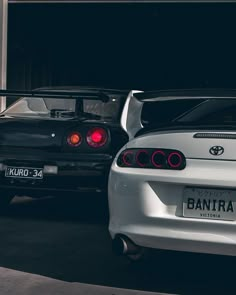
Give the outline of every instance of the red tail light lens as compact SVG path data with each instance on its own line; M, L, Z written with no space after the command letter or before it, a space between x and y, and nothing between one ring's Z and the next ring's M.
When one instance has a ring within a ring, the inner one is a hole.
M76 132L73 132L69 134L67 138L67 142L70 146L74 146L75 147L80 145L82 141L82 137L81 137L80 133Z
M162 150L156 150L152 155L151 161L153 165L157 168L161 168L165 165L166 161L166 155L164 151Z
M119 156L117 160L117 165L121 167L140 168L158 169L181 170L185 168L186 164L185 156L181 152L176 150L164 149L127 149L122 152Z
M139 165L137 166L144 167L148 165L150 161L148 152L145 150L139 150L136 154L136 163Z
M131 166L133 163L134 157L134 153L131 151L127 151L123 154L122 158L123 162L126 166Z
M178 152L171 152L168 156L168 157L167 161L170 167L172 168L176 168L180 167L183 161L182 155Z
M92 147L96 147L94 148L100 147L106 144L108 136L107 137L107 132L102 128L94 128L88 131L86 139L88 144Z

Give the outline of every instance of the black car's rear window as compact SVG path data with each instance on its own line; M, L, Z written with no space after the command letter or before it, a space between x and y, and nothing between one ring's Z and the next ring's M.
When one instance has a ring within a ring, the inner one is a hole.
M236 125L236 99L232 98L226 99L222 98L212 99L183 99L171 100L152 102L145 102L142 110L141 119L144 129L163 128L167 127L190 126L200 127L215 126L221 126Z
M82 99L66 99L58 98L24 97L20 99L6 110L3 114L18 116L30 116L55 117L73 117L84 116L89 115L89 118L99 120L99 119L111 121L115 121L119 120L122 105L125 99L119 96L115 95L111 96L109 102L105 103L99 100Z

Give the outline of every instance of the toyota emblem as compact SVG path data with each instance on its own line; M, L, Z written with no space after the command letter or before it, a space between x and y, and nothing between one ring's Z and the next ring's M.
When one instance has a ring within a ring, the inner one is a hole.
M210 153L211 154L215 156L218 156L223 154L224 152L224 148L221 146L214 146L212 147L211 147L209 151Z

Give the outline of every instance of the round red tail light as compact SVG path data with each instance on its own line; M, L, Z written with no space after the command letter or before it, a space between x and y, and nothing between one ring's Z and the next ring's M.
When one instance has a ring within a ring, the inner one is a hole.
M172 168L176 168L180 167L183 162L183 159L181 154L177 152L173 152L169 154L167 161L170 167Z
M72 146L76 146L75 147L80 145L82 141L82 137L81 137L80 133L76 132L73 132L69 134L67 138L67 143Z
M149 155L147 151L145 150L141 150L137 152L136 157L136 162L140 167L144 167L148 165L149 163Z
M165 165L166 161L166 155L164 151L160 150L156 150L152 155L151 161L153 165L157 168L161 168Z
M88 131L86 139L88 144L92 147L100 147L104 145L107 141L108 135L107 137L107 132L102 128L94 128Z
M131 166L133 163L134 158L134 154L133 151L128 151L130 150L126 151L125 151L122 157L123 164L127 166Z

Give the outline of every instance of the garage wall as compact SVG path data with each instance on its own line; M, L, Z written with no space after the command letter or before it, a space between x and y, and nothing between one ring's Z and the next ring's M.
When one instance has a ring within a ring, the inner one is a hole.
M234 40L236 23L236 4L230 4L159 4L96 4L9 4L8 65L8 88L30 89L43 86L54 85L84 85L123 88L148 89L167 88L182 88L206 86L211 87L235 87L236 49L236 44Z

